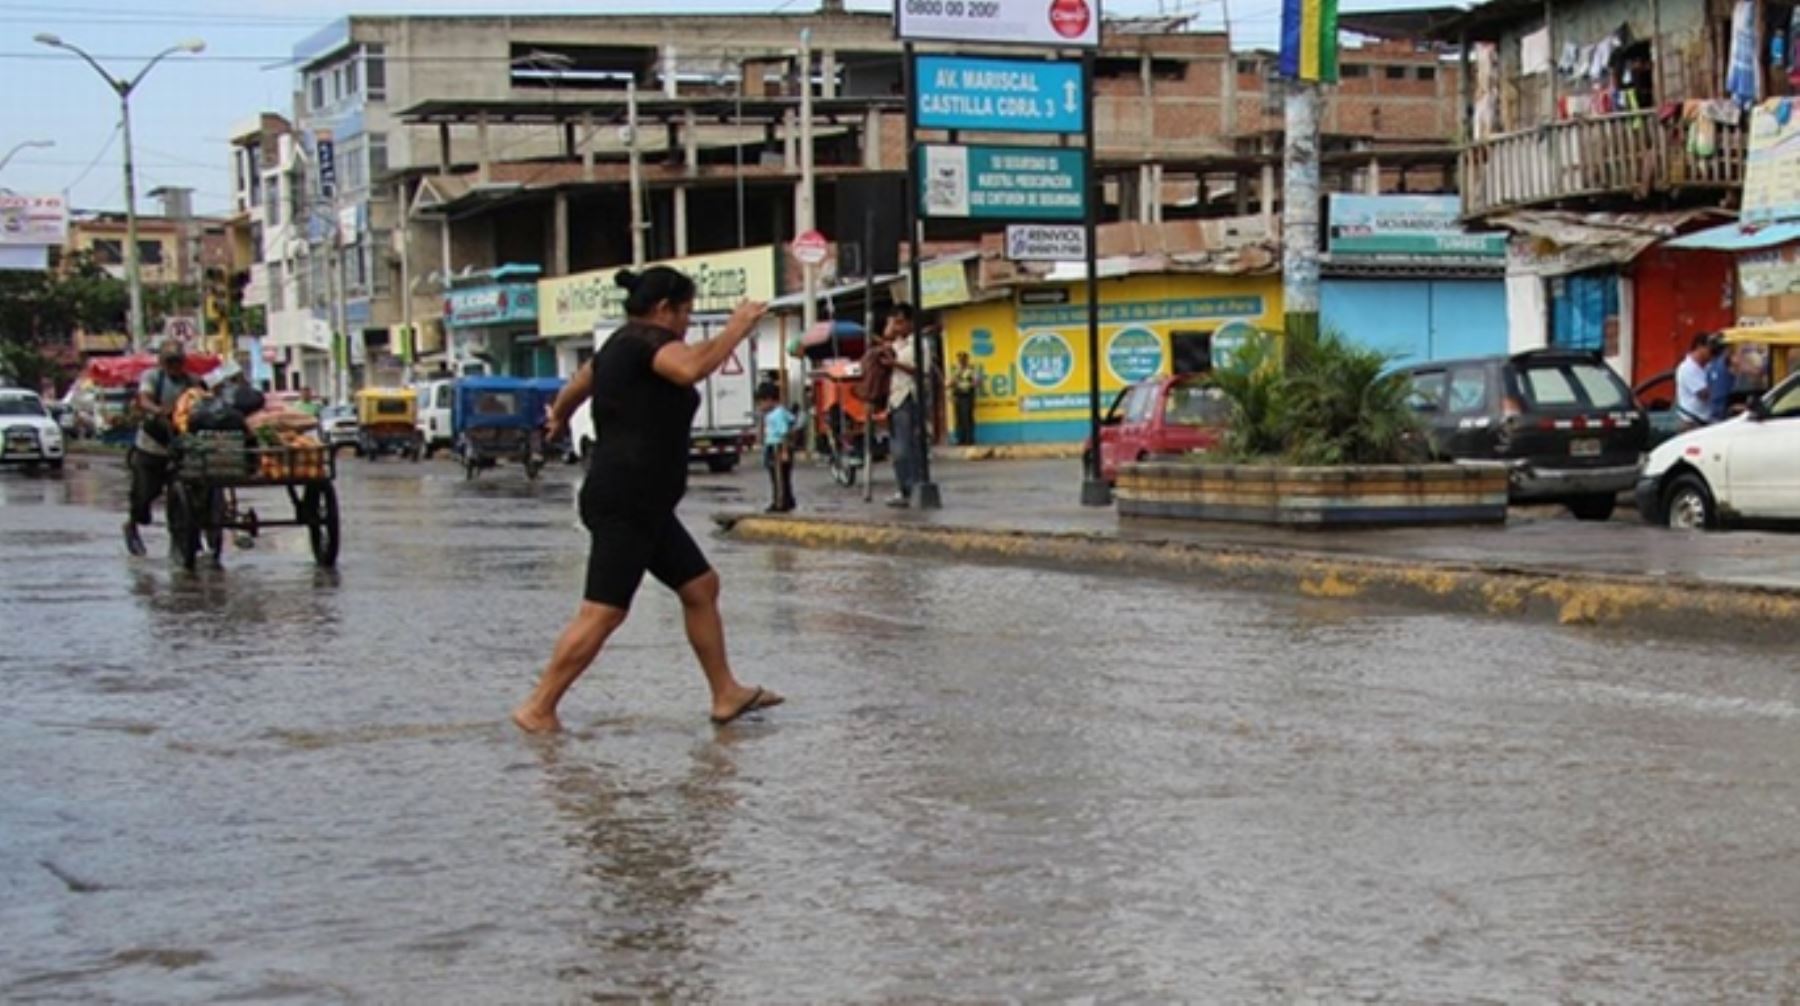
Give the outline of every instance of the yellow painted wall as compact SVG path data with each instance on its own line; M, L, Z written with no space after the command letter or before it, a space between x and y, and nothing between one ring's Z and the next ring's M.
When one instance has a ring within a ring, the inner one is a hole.
M961 306L943 311L946 362L953 365L958 353L967 352L983 376L976 409L976 442L986 444L1081 441L1088 433L1088 362L1085 282L1062 288L1037 288L1017 294L1013 300ZM1173 333L1244 334L1253 329L1279 330L1282 320L1279 276L1220 277L1185 275L1157 275L1105 280L1101 284L1100 370L1103 408L1130 382L1173 372ZM1067 290L1067 304L1033 304L1028 301L1056 289Z

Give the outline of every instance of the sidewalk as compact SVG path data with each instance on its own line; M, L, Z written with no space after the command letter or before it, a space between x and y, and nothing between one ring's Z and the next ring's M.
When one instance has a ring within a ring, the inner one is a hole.
M863 502L863 486L837 487L822 468L796 470L800 509L793 515L721 514L717 521L743 540L953 555L960 557L1213 578L1335 597L1374 596L1436 600L1497 613L1520 613L1550 605L1561 622L1606 622L1699 615L1761 624L1800 617L1800 537L1758 532L1682 534L1644 525L1628 510L1604 523L1579 523L1559 508L1516 509L1505 527L1420 528L1353 531L1318 531L1165 521L1121 520L1112 509L1079 506L1080 468L1078 460L965 462L936 458L932 469L945 501L942 511L894 510L881 504L892 491L891 468L879 465L874 502Z

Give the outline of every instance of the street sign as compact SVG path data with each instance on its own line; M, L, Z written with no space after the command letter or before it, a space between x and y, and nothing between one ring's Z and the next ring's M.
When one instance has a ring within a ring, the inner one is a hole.
M1025 147L941 145L924 145L919 149L920 213L930 219L1083 220L1087 193L1084 152L1080 149Z
M999 132L1081 133L1085 127L1086 92L1081 63L926 55L917 59L915 121L918 128Z
M1100 44L1101 0L896 0L896 35L902 41L943 41L977 43L985 45L1024 45L1058 48L1097 48Z
M172 316L165 319L163 327L163 337L184 344L191 343L200 336L200 325L197 318L185 316Z
M829 242L823 234L816 230L810 230L796 237L792 244L792 251L796 259L802 264L808 266L817 266L825 262L829 255Z
M1006 228L1006 259L1017 262L1085 261L1088 247L1084 225L1012 224Z

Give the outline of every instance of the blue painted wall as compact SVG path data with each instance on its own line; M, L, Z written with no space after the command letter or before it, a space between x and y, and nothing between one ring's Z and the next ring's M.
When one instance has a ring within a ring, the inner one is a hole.
M1504 279L1490 279L1371 279L1325 278L1321 288L1321 318L1323 326L1337 331L1355 343L1392 355L1396 364L1507 353L1507 323Z

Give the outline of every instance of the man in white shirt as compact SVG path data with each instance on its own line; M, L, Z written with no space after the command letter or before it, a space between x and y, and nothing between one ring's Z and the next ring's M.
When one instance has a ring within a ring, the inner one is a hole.
M1711 333L1697 333L1692 342L1690 351L1676 371L1677 409L1683 431L1707 425L1712 414L1710 383L1708 371L1714 355L1713 337Z
M888 318L884 335L887 340L886 352L891 360L892 375L889 393L890 447L898 490L887 502L887 506L901 508L910 506L912 490L921 481L919 469L919 424L924 421L920 377L929 377L930 369L929 355L925 356L926 372L922 376L915 368L916 309L911 304L896 304Z

